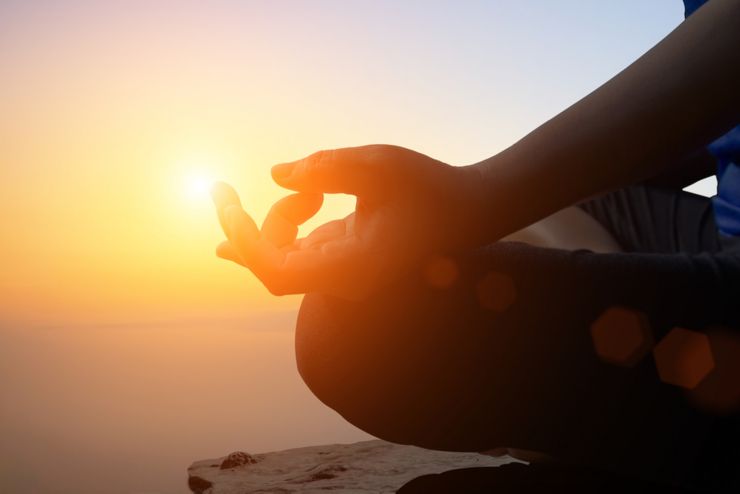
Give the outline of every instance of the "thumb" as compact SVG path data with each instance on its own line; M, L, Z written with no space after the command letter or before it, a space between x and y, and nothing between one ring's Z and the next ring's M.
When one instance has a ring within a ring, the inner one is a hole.
M368 147L361 147L319 151L303 159L297 161L275 165L272 169L272 177L277 184L288 189L304 192L323 193L346 193L356 195L366 195L372 193L374 184L377 183L379 167L373 165L370 158L374 155L368 152Z

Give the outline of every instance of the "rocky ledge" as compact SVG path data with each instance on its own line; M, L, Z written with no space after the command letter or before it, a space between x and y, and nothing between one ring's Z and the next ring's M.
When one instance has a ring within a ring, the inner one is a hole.
M194 462L188 469L188 485L194 494L305 493L325 493L329 491L336 493L395 493L403 484L420 475L436 473L459 468L498 466L513 460L507 456L499 458L473 453L456 453L436 451L375 440L348 444L338 444L300 448L261 454L235 452L225 457Z

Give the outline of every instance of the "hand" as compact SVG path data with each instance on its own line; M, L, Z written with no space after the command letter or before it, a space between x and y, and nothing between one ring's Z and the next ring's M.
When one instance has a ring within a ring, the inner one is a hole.
M299 161L277 165L272 170L273 179L280 185L298 192L277 202L268 213L261 230L242 208L236 193L230 186L220 182L214 186L213 196L221 223L228 240L218 246L217 255L247 267L276 295L313 292L321 292L349 299L362 299L403 273L419 265L427 256L464 245L470 242L472 227L470 218L475 216L476 173L453 167L411 150L387 145L372 145L361 147L321 151ZM296 239L298 226L316 213L322 204L323 193L347 193L357 196L356 211L345 218L326 223L302 239Z

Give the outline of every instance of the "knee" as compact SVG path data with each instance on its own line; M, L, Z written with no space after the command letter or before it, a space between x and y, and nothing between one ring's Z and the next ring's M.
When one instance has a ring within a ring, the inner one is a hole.
M342 333L343 326L347 323L342 318L342 304L325 295L315 293L306 295L302 301L297 321L295 339L296 362L299 373L308 387L323 402L333 408L344 393L345 381L348 377L345 368L351 360L347 358L350 351L346 344L346 337Z
M393 362L399 360L392 355L398 350L393 341L387 341L388 331L378 323L366 304L347 301L319 294L307 294L302 302L296 327L295 346L298 371L308 387L322 402L336 411L353 424L371 434L391 441L402 442L390 430L390 420L384 423L379 419L390 416L389 410L399 407L398 396L394 396Z
M438 449L463 450L483 450L490 446L488 439L479 434L471 434L468 429L480 430L481 423L496 418L474 411L480 409L480 391L488 374L480 361L487 356L473 349L482 342L463 336L452 320L460 318L460 310L430 311L430 307L440 307L444 302L428 298L419 290L410 290L405 287L362 302L350 302L318 294L309 294L303 300L298 319L295 344L298 370L306 384L319 399L357 427L377 437L397 443L411 444Z

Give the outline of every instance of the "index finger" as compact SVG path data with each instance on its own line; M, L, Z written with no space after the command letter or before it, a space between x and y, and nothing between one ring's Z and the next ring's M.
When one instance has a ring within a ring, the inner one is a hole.
M225 211L228 206L234 205L241 208L241 202L238 194L233 187L226 183L221 181L216 181L211 188L211 196L217 211L219 222L225 234L229 235L228 222L225 216Z

